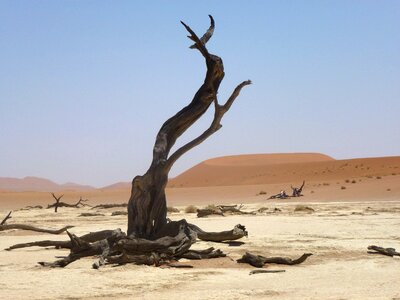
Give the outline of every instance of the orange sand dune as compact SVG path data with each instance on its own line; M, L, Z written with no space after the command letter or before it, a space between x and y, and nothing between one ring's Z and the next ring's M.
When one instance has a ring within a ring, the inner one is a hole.
M166 190L168 205L187 205L192 204L200 206L213 203L221 204L226 203L251 203L263 201L268 201L267 198L283 189L290 193L290 185L299 186L303 180L307 180L303 192L304 196L299 199L290 199L286 201L310 201L314 202L337 201L365 201L400 200L400 156L394 157L370 158L343 160L335 160L321 154L281 154L279 155L255 155L233 156L208 160L190 169L172 180ZM130 193L130 184L118 184L113 188L76 191L56 191L64 194L63 201L70 203L76 203L80 197L89 199L89 204L94 205L101 203L120 203L128 201ZM16 209L29 205L41 205L45 207L54 201L49 192L15 192L2 190L0 194L0 209ZM257 196L261 190L267 194ZM277 164L273 157L281 162Z
M310 181L337 180L373 176L383 176L400 173L400 156L393 157L367 158L343 160L334 160L327 156L320 154L281 154L277 155L250 155L225 157L208 160L197 165L178 176L170 180L169 187L190 187L213 186L256 185L260 184L283 183L287 183L300 184L303 180Z

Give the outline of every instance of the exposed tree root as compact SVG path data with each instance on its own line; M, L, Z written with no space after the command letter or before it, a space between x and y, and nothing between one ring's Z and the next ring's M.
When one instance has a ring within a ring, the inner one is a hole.
M68 232L69 241L55 241L47 240L13 245L5 250L11 250L34 246L63 248L70 249L69 255L53 262L39 262L40 265L48 267L64 267L73 262L81 258L91 256L98 256L99 260L93 264L93 268L98 268L105 264L115 264L119 265L129 263L160 266L165 265L172 267L171 262L176 261L182 258L191 259L207 259L227 256L220 250L212 247L204 250L190 250L191 245L196 242L196 239L201 236L204 240L222 241L231 239L234 240L248 235L243 225L236 225L233 230L220 232L205 232L198 227L192 224L188 224L185 219L180 221L169 222L160 233L160 237L152 240L128 236L119 229L113 230L107 230L89 233L80 237Z
M373 245L370 246L368 246L368 250L374 250L372 251L368 251L368 253L373 254L380 254L392 257L395 256L400 256L400 253L395 251L397 250L393 248L385 248Z
M300 257L298 259L294 259L283 257L270 257L268 258L263 256L257 255L252 254L248 252L246 252L241 259L237 260L238 263L247 263L255 267L260 268L264 266L265 264L270 263L278 264L291 265L299 264L305 261L308 257L312 255L311 253L305 253Z

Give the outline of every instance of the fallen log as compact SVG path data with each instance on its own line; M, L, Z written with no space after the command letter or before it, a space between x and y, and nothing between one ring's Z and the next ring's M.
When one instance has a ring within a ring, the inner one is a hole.
M3 224L5 225L0 225L0 231L15 229L25 230L38 232L54 234L59 234L64 232L71 228L75 227L70 225L64 227L60 229L49 229L39 228L34 226L23 224Z
M249 275L251 275L263 273L278 273L285 272L285 270L254 270L250 271Z
M123 203L121 204L103 204L97 205L91 208L92 209L97 209L95 208L102 209L106 209L120 207L127 207L128 205L127 203Z
M85 212L87 213L82 213L79 215L77 216L80 217L85 217L100 216L105 216L104 214L98 213L93 213Z
M9 251L11 250L23 248L36 246L41 247L51 247L71 249L72 248L72 244L70 240L66 241L42 240L44 241L37 241L25 243L16 244L4 249ZM121 229L117 228L119 229L113 230L104 230L95 232L91 232L80 237L80 239L86 242L94 242L108 238L117 233L122 233Z
M247 263L253 266L258 268L262 268L265 264L270 263L278 264L291 265L299 264L305 261L308 257L312 255L312 253L305 253L300 257L297 259L293 259L285 257L266 257L258 255L255 255L248 252L246 252L243 256L242 258L237 260L238 263Z
M207 208L203 209L198 209L197 212L197 217L202 218L200 217L205 217L211 215L219 215L224 216L223 212L218 208Z
M393 248L385 248L373 245L370 246L368 246L368 250L374 250L372 251L368 251L368 253L373 254L380 254L392 257L395 256L400 256L400 253L395 251L397 250Z
M243 237L248 236L248 232L246 230L245 226L241 225L242 224L237 224L232 230L219 232L207 232L203 230L197 226L193 224L189 224L190 228L197 233L197 237L201 240L206 241L220 242L227 241L231 241L239 239Z

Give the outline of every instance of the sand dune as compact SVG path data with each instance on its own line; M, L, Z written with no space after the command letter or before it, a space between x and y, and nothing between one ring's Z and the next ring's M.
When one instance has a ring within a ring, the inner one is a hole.
M277 155L250 155L219 158L206 161L185 172L171 181L166 191L169 205L204 205L214 203L220 204L233 202L244 203L252 203L262 201L267 201L268 197L284 189L289 193L291 185L300 185L302 181L306 180L302 201L322 202L331 201L367 201L398 200L400 196L400 157L369 158L345 160L334 160L327 156L316 154L308 154L297 157L293 155L280 155L278 163L270 158ZM130 183L118 183L108 188L82 190L52 191L64 194L63 201L70 203L76 203L81 196L88 199L90 204L127 202L130 194ZM21 192L9 191L4 189L0 193L0 208L7 209L16 209L31 205L41 205L45 207L54 201L49 192L34 191L28 192ZM257 196L263 190L266 194Z
M327 156L320 154L295 154L289 155L282 154L280 155L253 155L225 157L208 160L197 165L178 176L170 180L169 187L190 187L215 186L252 185L274 183L300 183L304 180L309 181L336 180L358 178L362 177L385 176L395 174L400 174L400 156L393 157L367 158L343 160L334 160Z
M24 191L42 191L52 192L64 190L86 190L95 189L92 187L87 185L83 185L72 183L58 184L48 179L30 176L26 176L28 177L20 178L0 177L0 190L25 192Z

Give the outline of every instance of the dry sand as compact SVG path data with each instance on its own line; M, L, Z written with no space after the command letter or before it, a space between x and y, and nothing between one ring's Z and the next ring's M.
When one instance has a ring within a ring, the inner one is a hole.
M338 161L322 155L306 156L278 157L279 165L265 156L256 155L212 160L199 165L173 180L167 191L168 205L181 208L181 212L168 216L175 220L185 218L206 230L214 231L231 229L236 223L244 224L250 233L243 246L231 247L226 244L199 242L192 247L200 249L212 246L220 248L229 255L225 258L190 262L194 269L164 269L153 267L129 265L117 267L106 266L98 270L91 269L93 258L86 258L71 264L64 269L48 269L37 265L37 261L53 261L56 256L69 254L64 250L29 248L9 251L0 250L0 298L15 299L226 299L400 299L400 259L367 254L367 246L372 244L400 249L400 157ZM73 209L60 208L57 214L48 209L16 210L29 205L41 205L45 207L54 201L49 192L12 192L2 190L0 194L0 218L14 208L13 217L8 223L16 222L55 228L67 225L76 225L71 231L79 235L92 231L119 228L126 230L126 216L111 216L112 211L121 209L98 210L105 217L77 217L80 213L89 211L89 208ZM269 256L288 256L295 258L306 252L315 253L305 263L295 266L269 265L270 269L285 269L286 273L249 275L252 267L234 262L247 251ZM130 191L128 184L117 184L112 188L95 190L65 191L62 201L74 203L81 197L90 199L89 204L128 202ZM200 207L209 204L241 204L250 212L264 206L268 208L264 215L198 218L193 214L183 214L184 207L192 204ZM0 249L17 243L47 239L66 239L66 235L55 236L15 230L0 232ZM304 178L307 183L303 191L304 197L279 201L266 199L284 189L289 193L291 184L299 186ZM297 204L307 205L315 209L314 213L293 213ZM282 212L272 213L274 207L280 208Z
M117 267L106 266L98 270L91 269L93 258L85 258L71 264L64 269L48 269L37 265L37 261L52 261L56 255L66 255L69 251L38 248L28 248L11 251L0 251L0 278L1 298L9 299L206 299L396 299L400 297L398 279L400 275L400 259L366 253L366 246L373 244L400 249L400 202L379 202L319 203L307 203L314 209L314 213L293 213L296 203L265 203L246 205L245 209L251 211L263 206L268 207L267 214L254 216L233 216L199 219L193 214L175 213L169 216L176 220L185 218L207 230L223 230L231 228L238 223L245 224L249 232L249 238L243 240L245 244L238 247L206 242L195 243L194 248L218 247L228 253L227 258L193 262L194 269L164 269L153 267L129 265ZM98 210L107 217L77 217L81 213L89 209L63 209L56 214L49 210L14 211L11 221L56 228L68 224L76 225L71 231L79 235L95 230L119 228L126 229L126 216L109 216L113 210ZM295 266L269 265L269 269L285 269L286 273L249 275L252 267L234 262L247 251L270 256L285 256L296 257L305 252L315 253L305 263ZM66 235L57 236L20 231L2 231L0 235L0 248L4 249L12 244L43 239L65 239ZM282 212L272 213L274 207L280 208Z

